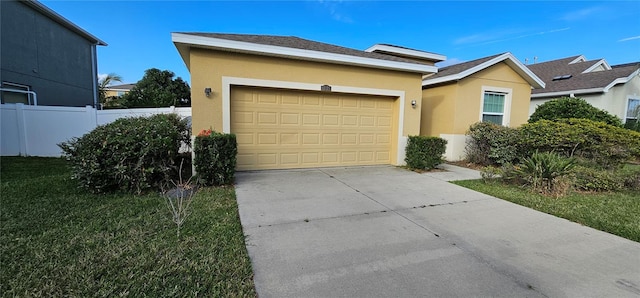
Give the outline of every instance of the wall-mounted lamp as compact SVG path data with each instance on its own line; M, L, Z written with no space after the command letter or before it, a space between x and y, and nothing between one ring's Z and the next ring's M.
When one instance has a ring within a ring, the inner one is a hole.
M329 85L322 85L321 87L321 91L326 92L331 92L331 86Z
M206 97L210 97L211 93L212 93L212 89L209 87L208 87L204 89L204 92Z
M412 108L416 108L417 104L416 100L412 100L411 103Z

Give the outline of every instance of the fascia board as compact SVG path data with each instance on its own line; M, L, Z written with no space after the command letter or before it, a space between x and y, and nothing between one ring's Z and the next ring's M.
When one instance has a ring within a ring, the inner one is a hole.
M586 57L583 55L578 56L576 59L575 59L568 63L568 64L572 64L580 62L582 62L586 61Z
M628 76L626 77L618 78L613 81L605 87L604 86L603 92L607 92L616 85L619 84L623 84L628 82L629 81L634 77L640 73L640 69L638 69L632 73Z
M365 52L371 52L380 51L390 53L395 53L406 56L411 57L441 61L446 60L446 56L438 54L409 49L398 47L380 44L376 44L365 50Z
M435 79L424 79L422 85L427 86L462 79L474 73L478 72L505 60L507 60L511 67L514 67L517 73L524 77L532 85L537 88L544 88L545 84L543 81L527 68L523 65L510 53L506 53L476 66L459 73Z
M541 98L550 97L561 96L571 94L583 94L594 93L598 93L607 92L602 88L589 88L591 89L586 89L570 90L553 92L543 93L531 94L532 99L533 98Z
M596 68L600 66L602 66L606 69L604 70L610 70L612 69L610 65L603 59L601 59L590 67L583 71L582 73L587 73L591 72Z
M302 59L307 60L338 63L342 64L403 71L425 74L437 72L437 67L428 65L417 64L391 61L323 52L285 47L259 44L208 37L177 33L172 33L172 41L175 43L181 43L210 48L232 51L236 51L254 54Z

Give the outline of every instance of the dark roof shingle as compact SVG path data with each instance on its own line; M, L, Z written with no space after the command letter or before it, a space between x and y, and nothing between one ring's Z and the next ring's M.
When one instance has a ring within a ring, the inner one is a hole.
M181 34L185 34L213 38L222 39L259 44L265 45L285 47L298 49L315 51L353 56L367 58L407 63L429 65L426 63L420 62L395 56L378 53L368 52L309 40L293 36L260 35L242 34L210 33L188 32L181 32Z
M618 78L626 78L639 68L638 63L632 63L616 66L609 70L596 71L585 73L583 72L597 63L602 60L593 60L568 64L572 61L581 56L576 56L529 65L526 66L546 83L545 89L538 89L532 90L532 94L538 94L562 92L570 92L574 91L604 88L608 86ZM553 80L555 76L571 75L569 79Z
M504 53L495 55L481 58L470 61L439 68L438 73L428 77L429 80L437 78L444 77L451 75L457 74L477 66L501 55L506 54Z

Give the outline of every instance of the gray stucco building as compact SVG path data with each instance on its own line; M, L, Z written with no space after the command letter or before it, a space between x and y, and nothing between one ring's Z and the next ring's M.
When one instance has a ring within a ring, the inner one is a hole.
M96 45L106 46L106 43L97 38L37 1L1 0L0 5L0 67L1 99L2 103L20 103L31 104L55 106L95 106L97 102L97 62Z

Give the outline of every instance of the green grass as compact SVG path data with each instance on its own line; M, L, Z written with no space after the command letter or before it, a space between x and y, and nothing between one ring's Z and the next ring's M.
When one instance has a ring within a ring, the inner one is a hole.
M562 198L547 197L513 185L506 185L498 182L494 183L485 183L481 180L454 181L453 183L468 188L527 207L563 218L603 231L635 241L640 242L640 192L594 193L572 193Z
M66 161L54 158L33 158L3 157L0 161L1 198L0 205L0 295L4 297L25 296L59 297L64 296L87 297L104 296L155 297L197 296L216 297L255 297L252 269L245 246L233 188L203 188L198 192L191 207L193 212L183 225L179 240L164 199L157 194L138 196L122 194L112 195L94 195L77 188L66 167Z

